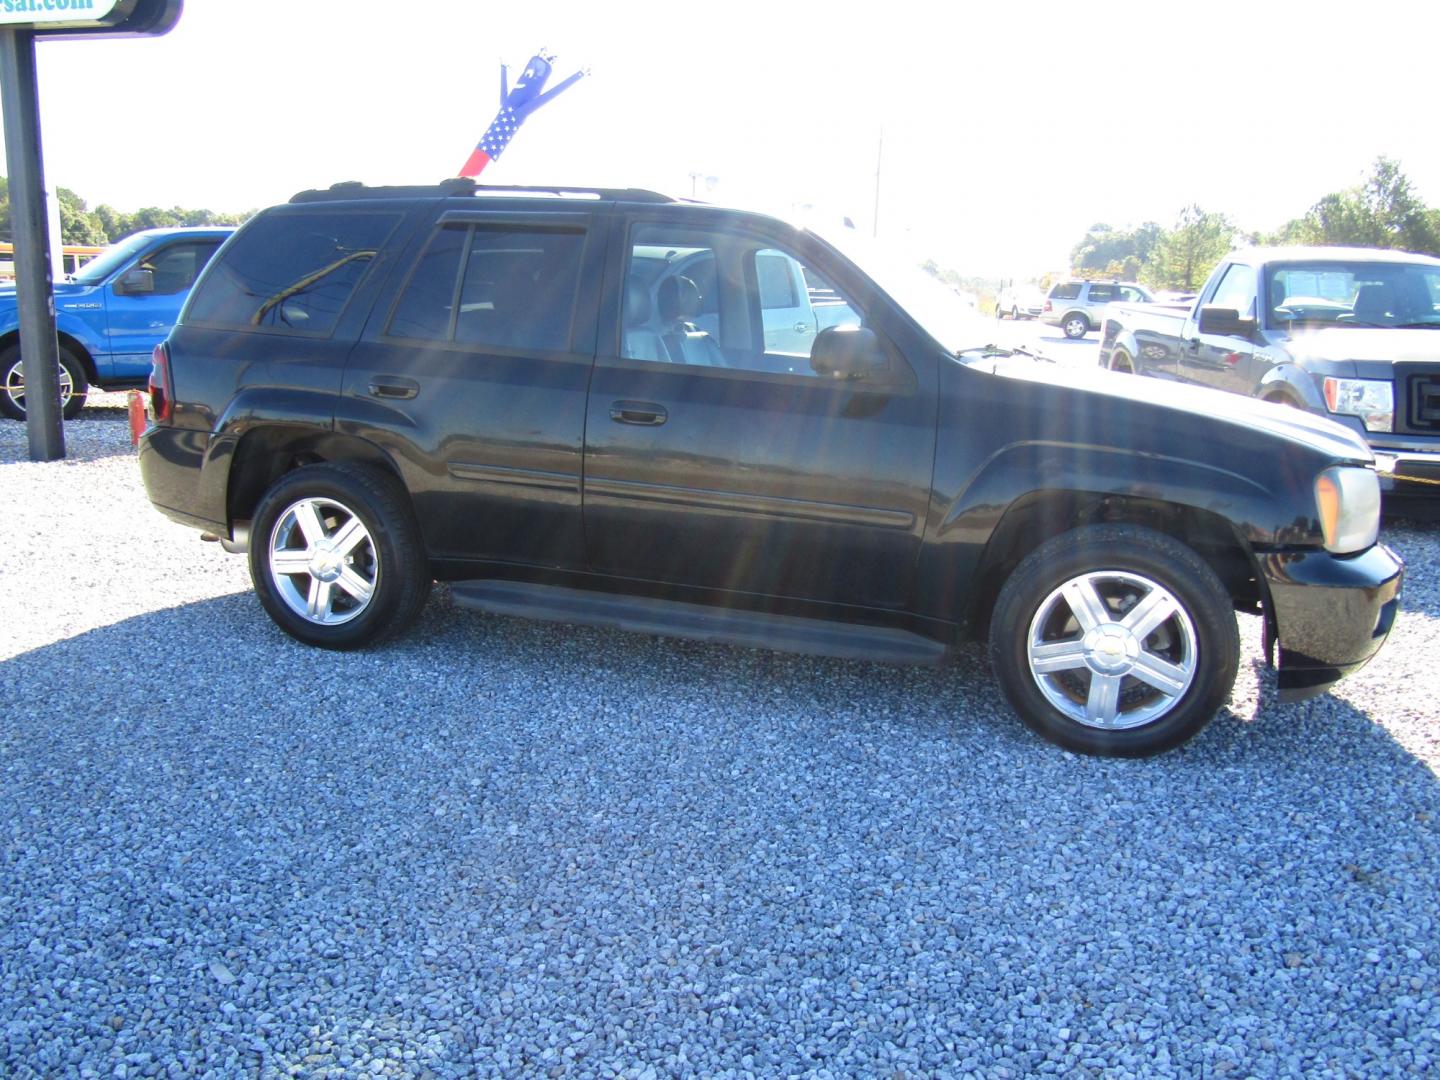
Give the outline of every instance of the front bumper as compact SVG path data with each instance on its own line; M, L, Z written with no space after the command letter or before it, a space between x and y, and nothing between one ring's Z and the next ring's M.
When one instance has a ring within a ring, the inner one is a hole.
M1386 546L1378 544L1356 556L1339 557L1323 551L1261 553L1257 556L1270 599L1266 622L1267 644L1279 644L1278 681L1281 701L1295 701L1318 695L1368 662L1384 644L1398 612L1404 565L1402 560Z
M1383 492L1392 503L1396 499L1440 499L1440 451L1416 451L1408 449L1393 449L1372 445Z

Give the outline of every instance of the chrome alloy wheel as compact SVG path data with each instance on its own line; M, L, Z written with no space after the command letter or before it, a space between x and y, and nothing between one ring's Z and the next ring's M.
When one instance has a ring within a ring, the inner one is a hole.
M379 565L372 536L357 515L343 504L324 498L304 498L287 507L277 520L269 541L268 563L273 582L281 598L294 612L313 624L331 626L347 623L365 612L375 594L379 577Z
M1197 634L1190 616L1173 594L1156 582L1136 574L1119 571L1099 571L1076 576L1048 594L1028 627L1027 654L1030 672L1043 696L1066 716L1083 725L1104 730L1120 730L1138 727L1164 715L1179 702L1194 681L1198 664Z
M16 408L23 411L25 407L25 383L21 361L18 357L4 373L4 392ZM61 409L69 403L74 389L71 375L61 363L58 367L58 378Z

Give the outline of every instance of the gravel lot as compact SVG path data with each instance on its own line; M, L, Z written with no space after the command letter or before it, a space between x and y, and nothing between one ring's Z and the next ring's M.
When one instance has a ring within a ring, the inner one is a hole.
M939 671L811 659L458 613L439 589L415 632L374 652L342 656L300 647L274 628L251 595L244 563L152 512L142 493L117 396L67 426L68 461L31 465L22 424L0 424L0 1073L11 1075L963 1076L1434 1075L1440 1068L1440 642L1439 527L1387 525L1387 538L1410 562L1404 613L1379 660L1326 698L1282 708L1259 668L1258 620L1242 619L1246 659L1231 707L1192 745L1154 761L1075 758L1030 736L1004 705L976 649Z

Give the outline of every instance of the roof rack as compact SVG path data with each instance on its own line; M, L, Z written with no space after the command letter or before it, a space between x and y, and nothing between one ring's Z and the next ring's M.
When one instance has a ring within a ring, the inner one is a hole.
M453 197L494 195L517 196L527 195L563 197L578 196L617 201L667 203L676 201L670 197L647 189L532 185L481 185L469 178L448 178L435 185L385 186L368 186L359 181L338 182L325 189L311 189L299 192L290 199L291 203L326 201L341 199L427 197Z

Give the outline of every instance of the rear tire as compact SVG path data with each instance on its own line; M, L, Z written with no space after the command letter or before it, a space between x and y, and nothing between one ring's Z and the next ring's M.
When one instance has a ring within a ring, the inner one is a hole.
M387 472L354 464L322 464L303 467L280 477L261 499L252 523L249 556L251 578L263 608L283 631L308 644L341 651L381 641L407 627L424 607L432 583L419 529L404 488Z
M22 421L26 419L25 388L19 345L13 344L0 352L0 413L9 418ZM74 419L84 407L89 389L88 375L82 362L62 345L59 349L59 373L61 412L63 420Z
M1134 525L1096 525L1077 528L1048 540L1023 560L1006 581L992 614L989 653L1002 690L1025 724L1046 739L1078 753L1109 756L1148 756L1179 745L1197 734L1229 698L1238 669L1239 639L1231 600L1216 574L1193 550L1156 531Z
M1062 327L1065 337L1073 340L1083 338L1091 329L1088 319L1084 314L1075 313L1066 316L1062 323Z

